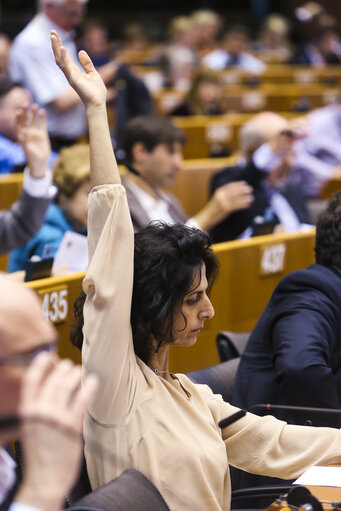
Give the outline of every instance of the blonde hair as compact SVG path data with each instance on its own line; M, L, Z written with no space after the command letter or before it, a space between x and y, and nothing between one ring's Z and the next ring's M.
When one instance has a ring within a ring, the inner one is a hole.
M57 187L59 192L71 198L78 188L86 181L90 179L90 149L88 144L77 144L72 146L62 149L56 162L53 171L53 182Z
M171 19L168 29L168 34L171 39L175 38L190 28L193 27L193 22L190 17L182 16L178 16Z

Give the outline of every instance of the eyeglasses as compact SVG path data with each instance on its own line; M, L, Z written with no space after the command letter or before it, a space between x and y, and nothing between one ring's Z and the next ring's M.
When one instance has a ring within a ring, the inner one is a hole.
M29 365L32 360L39 354L43 352L48 352L55 353L57 345L54 341L53 343L49 343L42 345L35 349L29 352L22 354L6 356L7 357L0 357L0 366L11 365L21 366L24 365Z

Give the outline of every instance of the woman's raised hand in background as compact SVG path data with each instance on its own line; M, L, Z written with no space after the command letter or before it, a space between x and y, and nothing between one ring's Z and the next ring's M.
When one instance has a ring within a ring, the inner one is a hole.
M106 88L102 79L96 70L88 54L83 49L78 53L79 60L85 72L82 72L80 68L74 63L68 55L57 32L54 30L51 31L51 43L56 63L64 74L72 88L77 92L86 107L105 105L107 92Z

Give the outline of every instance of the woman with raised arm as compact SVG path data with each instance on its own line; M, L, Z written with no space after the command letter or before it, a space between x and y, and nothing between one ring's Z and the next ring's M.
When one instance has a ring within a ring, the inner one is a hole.
M105 87L87 55L83 51L78 55L86 73L81 72L69 59L56 33L52 33L52 43L57 63L85 104L89 123L92 183L94 187L90 195L88 228L90 265L83 287L87 296L84 308L84 339L82 352L84 373L93 372L99 374L100 386L96 401L89 408L85 423L85 453L91 485L95 488L109 481L128 468L136 468L145 474L159 489L172 511L197 510L228 510L230 506L230 481L228 464L256 473L287 478L296 477L313 464L337 463L341 461L341 432L335 429L288 426L270 416L260 417L249 414L230 426L220 429L218 422L238 410L212 393L207 386L194 384L184 375L169 373L167 365L170 345L191 346L205 321L215 314L206 292L216 273L216 261L203 232L181 226L151 225L134 236L124 189L120 185L120 180L111 145L105 107ZM101 449L95 449L95 443L100 444Z

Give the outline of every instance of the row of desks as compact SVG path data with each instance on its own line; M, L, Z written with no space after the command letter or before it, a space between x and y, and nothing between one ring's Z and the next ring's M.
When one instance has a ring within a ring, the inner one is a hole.
M237 68L231 68L223 69L220 73L223 83L231 85L245 85L251 87L264 84L294 84L303 86L309 84L319 84L325 87L341 85L341 66L330 66L323 68L316 68L309 66L269 65L264 73L257 75L249 73ZM160 67L156 65L152 66L145 66L137 64L131 66L133 72L138 76L142 78L152 74L157 74L162 75L162 71Z
M327 88L320 84L307 84L303 87L296 84L270 84L266 83L262 85L254 88L247 87L240 85L225 85L224 106L224 111L229 112L256 112L267 110L276 112L287 111L299 112L306 111L339 101L340 97L340 90L339 86ZM184 93L176 89L162 89L153 95L156 109L160 115L168 115L177 105L183 101Z
M209 197L209 192L211 177L222 168L232 166L236 163L236 156L231 157L219 158L190 159L184 161L183 168L177 175L173 185L167 189L168 191L176 196L184 208L187 215L191 216L197 213L206 203ZM0 202L2 209L8 209L18 199L22 186L23 174L8 174L0 176ZM341 188L341 178L335 178L326 183L321 195L322 198L328 198ZM125 167L119 166L122 176L126 172Z
M185 373L203 368L219 362L215 341L216 335L220 330L251 331L268 301L275 286L283 276L295 270L304 268L314 261L313 247L314 247L315 232L313 228L310 232L271 235L240 241L228 242L212 246L220 264L220 273L211 293L211 300L216 312L214 318L207 322L196 343L191 349L181 347L173 348L170 354L170 367L172 371ZM84 272L63 277L44 279L26 284L37 292L42 300L43 313L55 324L59 334L59 352L62 357L69 357L78 363L81 359L77 349L73 347L69 341L70 328L73 321L73 302L80 292Z

